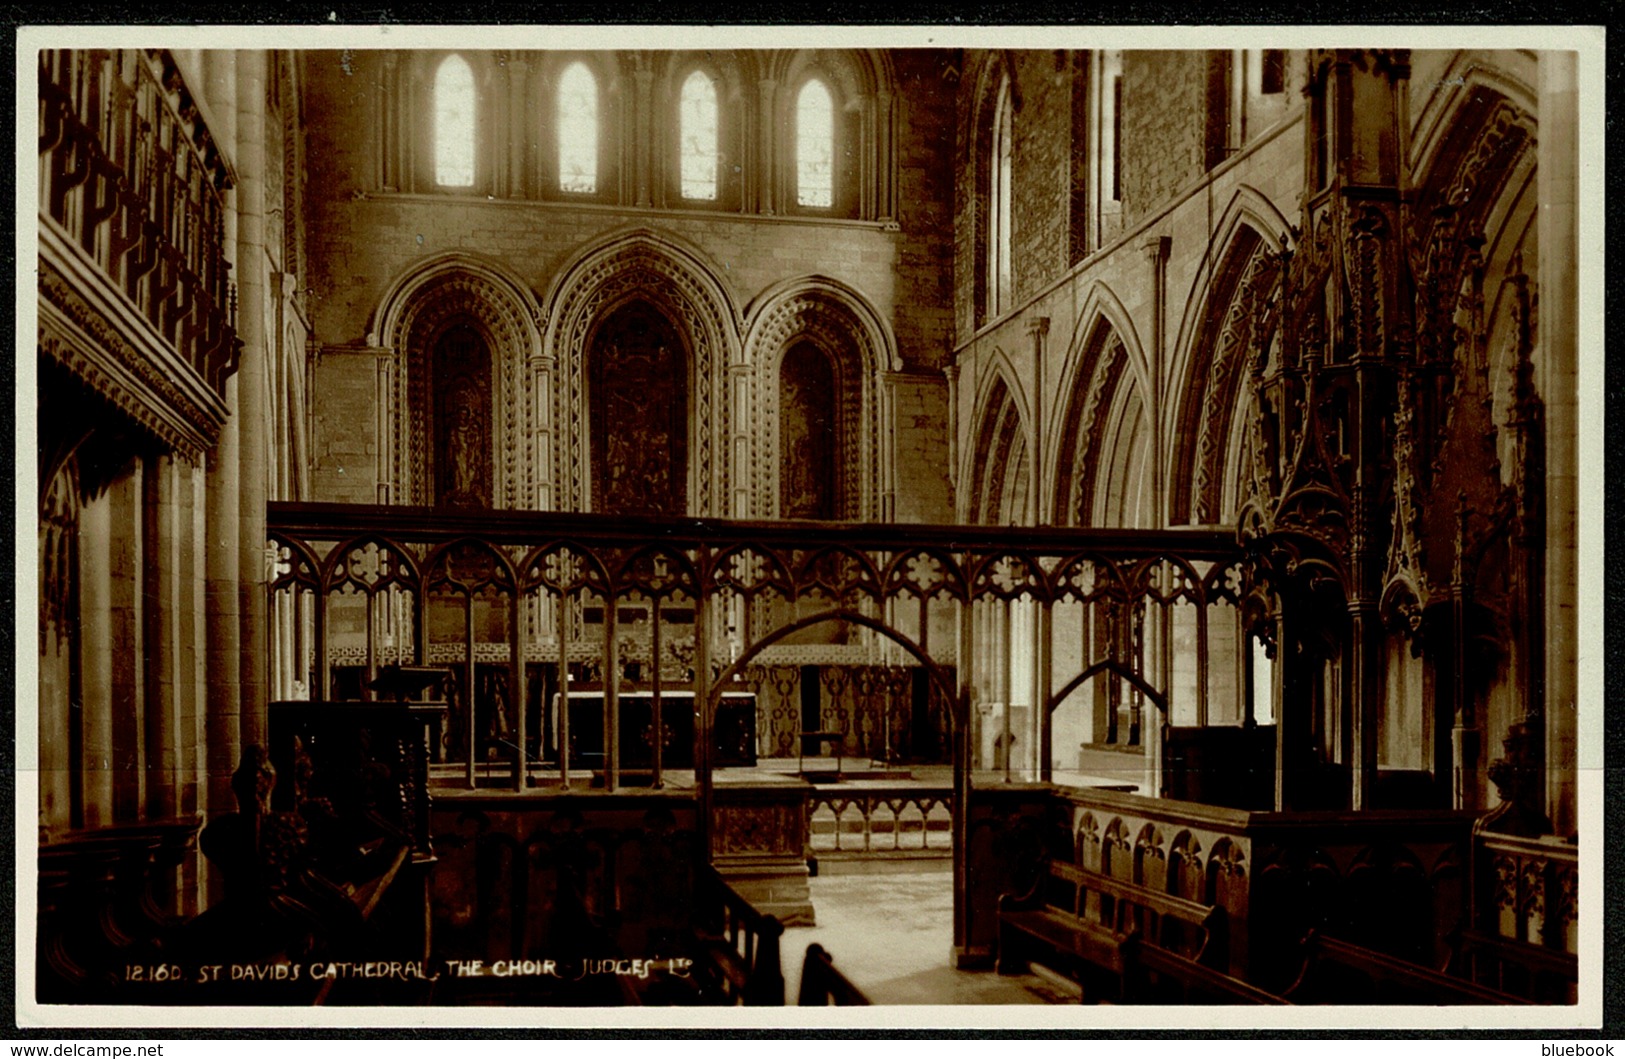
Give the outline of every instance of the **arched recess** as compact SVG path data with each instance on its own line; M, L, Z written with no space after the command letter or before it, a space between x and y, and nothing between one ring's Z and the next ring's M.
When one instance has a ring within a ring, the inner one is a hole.
M1122 375L1101 426L1099 456L1095 464L1090 524L1105 527L1152 528L1159 519L1157 499L1152 488L1153 424L1149 405L1137 380L1131 374Z
M1018 524L1030 521L1030 491L1033 486L1027 413L1019 386L1011 381L1016 377L1002 351L995 351L995 359L986 373L977 404L973 442L960 480L971 485L964 493L962 519L973 523L994 524Z
M1413 101L1421 101L1409 140L1409 165L1412 173L1436 175L1441 168L1438 160L1450 133L1472 123L1471 112L1490 102L1505 101L1527 115L1538 114L1539 93L1534 89L1538 80L1537 59L1534 52L1465 50L1450 53L1448 65L1438 77L1419 82L1427 93L1417 92L1419 81L1412 80Z
M467 195L507 192L505 168L502 163L505 139L496 134L507 82L491 52L466 49L419 51L382 51L377 54L378 68L374 80L377 104L375 129L378 185L382 190L427 193L439 192ZM436 82L443 63L453 54L464 60L472 74L475 92L472 120L474 141L473 183L466 186L440 186L436 180L434 125Z
M1082 337L1064 370L1061 392L1071 394L1053 446L1054 464L1051 520L1057 525L1094 525L1095 498L1109 414L1126 376L1132 381L1127 350L1118 328L1103 315L1095 314L1091 325L1079 332Z
M764 174L763 212L820 213L886 222L896 220L895 75L890 57L884 49L809 49L761 53L758 60L759 85L770 84L765 102L774 115L771 173ZM836 111L835 148L835 202L828 211L795 205L795 107L801 88L812 79L821 80L831 93Z
M958 224L971 226L970 257L973 327L981 327L998 315L996 289L998 277L992 274L993 251L991 213L995 200L995 178L994 151L1000 116L1000 103L1007 105L1011 118L1021 110L1022 95L1015 64L1005 50L990 50L982 54L978 68L967 78L973 86L968 127L961 130L961 174L973 191L971 209L959 211Z
M728 443L736 428L729 401L730 374L724 369L739 360L740 322L733 297L703 254L674 236L644 227L610 234L577 254L559 273L546 299L546 346L557 359L557 384L553 404L557 432L553 449L557 506L566 510L586 510L590 488L590 425L588 421L587 352L591 331L612 312L634 301L642 301L665 317L687 346L692 384L688 406L688 514L719 516L729 514L726 500L737 477L749 469L734 467Z
M1410 263L1417 293L1415 361L1398 374L1394 423L1395 514L1383 585L1389 711L1402 719L1401 737L1419 726L1403 707L1426 696L1420 722L1434 749L1421 763L1441 776L1452 762L1446 733L1453 723L1481 728L1484 752L1477 763L1459 761L1458 787L1468 793L1486 788L1484 765L1520 717L1539 713L1546 653L1546 611L1536 601L1544 590L1538 549L1510 513L1525 509L1545 478L1542 417L1546 394L1539 393L1537 360L1543 356L1536 289L1539 264L1535 113L1518 99L1519 73L1486 66L1472 73L1474 92L1443 95L1419 156L1426 168L1415 174L1415 224ZM1553 790L1561 800L1564 780L1557 777Z
M827 277L813 276L781 282L759 296L749 309L744 346L745 360L755 368L756 396L753 409L735 408L737 422L756 422L750 493L757 517L783 517L780 486L784 473L781 405L786 355L804 343L813 346L827 361L833 374L836 510L832 517L865 520L879 518L880 499L891 477L890 452L884 445L879 395L881 373L901 367L893 333L871 303L853 288Z
M621 194L622 174L630 168L631 139L622 133L631 126L627 115L630 104L627 84L633 73L623 69L623 62L635 61L622 54L593 51L543 51L535 53L526 82L526 121L537 146L526 166L526 181L537 198L560 201L616 202ZM584 68L593 85L596 116L596 168L594 189L590 191L569 191L561 187L560 154L560 88L566 73L574 68Z
M1261 336L1254 331L1262 303L1272 295L1280 266L1274 239L1260 231L1256 217L1233 201L1232 222L1223 227L1205 292L1192 301L1199 306L1192 335L1176 368L1177 392L1175 407L1171 521L1205 524L1235 521L1238 485L1231 479L1238 459L1231 450L1238 420L1245 417L1252 398L1243 385L1249 360L1255 356Z
M744 188L756 163L751 155L748 132L754 99L746 87L756 81L747 53L721 49L702 52L665 52L653 54L655 111L665 117L653 149L659 152L652 168L656 176L651 194L656 206L726 210L740 209ZM682 96L687 79L697 72L708 78L715 92L717 129L717 180L715 197L709 200L688 198L683 193L681 174L682 140Z
M447 252L417 263L386 291L374 316L368 343L391 350L391 399L383 412L389 421L380 433L389 450L378 460L388 477L390 502L426 504L434 502L434 402L432 370L437 342L455 328L465 328L478 337L489 355L489 421L483 442L491 460L490 504L499 508L546 508L550 475L537 447L534 403L526 398L538 390L537 367L544 355L540 311L529 288L505 266L462 252Z
M1294 230L1278 207L1257 189L1245 184L1237 188L1213 228L1208 248L1193 278L1173 348L1169 398L1162 427L1172 439L1169 468L1170 521L1236 521L1241 487L1239 475L1245 464L1242 450L1249 441L1248 414L1235 414L1251 400L1241 384L1253 319L1263 299L1269 298L1278 265L1277 254ZM1216 512L1204 520L1191 514L1198 497ZM1203 487L1193 491L1194 478L1201 474Z

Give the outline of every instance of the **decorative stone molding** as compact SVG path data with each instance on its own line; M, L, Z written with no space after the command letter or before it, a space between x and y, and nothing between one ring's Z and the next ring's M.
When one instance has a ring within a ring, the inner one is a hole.
M547 299L546 347L560 359L557 405L558 440L556 505L564 509L585 510L590 506L589 426L586 387L588 341L597 322L629 301L644 300L667 316L690 345L691 378L695 381L690 408L690 509L695 514L719 514L735 469L725 452L730 423L726 373L718 369L738 359L740 322L733 301L717 275L696 252L673 237L648 229L634 229L614 236L579 255L562 270Z
M110 281L47 217L39 220L39 348L161 443L192 461L214 446L229 413L222 397L112 286Z
M430 431L426 429L430 396L428 370L433 340L453 320L467 320L480 331L491 352L494 420L490 439L494 456L493 501L504 508L530 507L542 483L552 478L553 469L536 458L546 448L536 436L541 428L536 403L551 396L534 392L551 377L534 366L543 359L543 317L531 290L504 268L464 253L448 253L419 264L391 287L380 303L368 344L396 351L391 408L384 410L393 439L394 462L390 469L402 500L412 503L429 504Z
M784 354L797 339L809 339L829 357L835 369L837 392L837 432L840 456L839 487L841 506L847 518L871 519L877 517L879 484L883 476L877 380L882 373L902 369L891 330L864 296L837 280L815 276L781 283L764 294L751 306L744 344L745 358L756 370L755 435L757 442L752 463L752 488L761 518L778 514L779 402L778 374Z

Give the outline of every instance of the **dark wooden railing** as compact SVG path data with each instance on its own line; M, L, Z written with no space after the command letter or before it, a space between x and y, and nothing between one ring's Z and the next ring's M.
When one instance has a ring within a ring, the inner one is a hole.
M606 702L605 742L613 745L619 682L633 663L674 691L712 682L729 660L725 623L739 651L770 650L801 604L820 603L857 638L874 633L878 651L927 666L952 697L951 665L976 637L972 609L1031 605L1046 613L1057 603L1116 611L1135 601L1141 613L1191 604L1200 613L1219 605L1231 615L1251 584L1233 533L1210 529L1128 530L662 519L551 512L479 511L360 505L272 503L267 523L277 564L271 591L317 602L299 622L312 670L291 674L317 697L365 697L361 687L383 664L438 664L429 656L449 651L461 660L453 698L502 674L500 738L538 759L544 733L562 749L557 766L569 784L568 718L544 719L550 700L586 678L603 684ZM620 610L660 599L660 615L680 608L684 623L654 622L669 627L659 659L623 657L637 640L616 626ZM1134 680L1148 688L1147 654L1128 636L1102 641L1087 679ZM960 631L947 645L930 641L930 607L958 607ZM467 626L463 642L429 641L425 621L429 607L452 608L436 627ZM477 601L503 628L476 634L470 613ZM357 667L346 694L334 696L336 662ZM891 752L885 715L869 751ZM710 765L697 742L708 734L696 729L696 769ZM607 771L618 777L618 748L611 746ZM1043 722L1058 701L1045 686ZM732 675L744 680L753 673L747 659ZM544 697L531 693L538 678L547 684ZM1036 759L1047 773L1049 747Z
M44 1003L159 1003L176 988L169 976L181 973L185 956L184 917L167 905L176 888L174 874L194 851L200 819L192 818L118 826L49 836L39 848L39 892L36 979L37 1000Z
M1574 1003L1577 995L1579 931L1578 905L1579 851L1575 844L1556 837L1530 838L1479 829L1474 837L1473 858L1475 874L1474 920L1457 934L1455 968L1480 984L1541 1003Z
M819 943L810 943L805 953L797 1000L798 1006L862 1006L872 1004L868 996L834 966L833 958Z
M807 833L810 850L815 854L845 854L947 856L951 853L952 789L947 783L939 787L910 784L879 785L816 787L806 794Z
M721 1003L750 1006L783 1006L785 999L781 955L782 925L777 917L761 913L713 869L707 868L700 873L699 897L702 920L702 971L712 982Z

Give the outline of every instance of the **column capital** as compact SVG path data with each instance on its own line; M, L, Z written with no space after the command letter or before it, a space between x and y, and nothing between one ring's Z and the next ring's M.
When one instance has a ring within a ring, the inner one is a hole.
M1151 258L1158 261L1164 260L1168 257L1171 247L1171 237L1164 235L1146 235L1139 240L1139 247Z
M1041 337L1047 335L1050 327L1050 318L1046 316L1029 316L1024 321L1024 330L1030 335Z

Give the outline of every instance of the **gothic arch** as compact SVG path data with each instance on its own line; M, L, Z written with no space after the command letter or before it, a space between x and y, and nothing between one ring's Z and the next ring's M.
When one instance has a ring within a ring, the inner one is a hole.
M1444 75L1434 81L1413 125L1408 162L1412 173L1424 173L1434 168L1439 152L1450 131L1461 123L1464 112L1470 112L1489 97L1504 99L1526 115L1538 114L1539 93L1533 88L1536 75L1534 56L1525 53L1464 51L1455 54Z
M1031 447L1028 424L1032 421L1018 378L1003 351L995 349L978 390L972 448L966 455L968 460L960 478L971 485L963 494L961 520L984 523L1003 522L1018 524L1028 521L1027 511L1011 508L1017 489L1032 489L1034 476L1030 463Z
M1048 522L1064 525L1087 525L1094 476L1090 460L1098 455L1100 418L1109 407L1120 378L1125 371L1143 390L1150 379L1130 315L1112 290L1098 280L1090 286L1077 319L1083 322L1073 332L1057 386L1059 415L1048 427L1047 464L1041 479L1048 484L1044 494L1050 509L1041 513Z
M544 353L540 312L530 288L504 265L463 252L447 252L420 261L389 286L374 314L367 342L392 351L393 374L392 429L385 432L393 450L379 459L393 482L393 503L429 503L429 461L427 422L429 344L455 321L464 321L479 332L491 354L492 420L489 440L493 454L492 503L496 507L527 508L538 502L538 475L545 473L534 457L530 366Z
M1120 372L1101 427L1098 456L1091 473L1094 482L1087 525L1152 528L1160 521L1159 500L1151 487L1152 434L1156 430L1147 393L1132 372Z
M1095 487L1099 474L1105 421L1125 372L1127 358L1121 338L1108 321L1098 318L1089 331L1075 375L1062 392L1072 395L1061 423L1062 431L1057 440L1052 522L1067 525L1093 525Z
M1293 224L1268 197L1252 186L1243 184L1238 187L1227 202L1216 223L1211 226L1207 249L1193 275L1177 330L1170 347L1173 356L1169 377L1175 384L1188 379L1188 366L1195 352L1195 341L1206 318L1214 288L1222 282L1224 275L1225 254L1247 228L1269 247L1278 250L1284 241L1293 237Z
M972 326L980 328L1000 315L997 295L998 277L991 274L990 261L993 250L990 228L995 199L994 146L1000 118L999 103L1001 86L1007 83L1009 115L1013 133L1016 117L1022 108L1017 66L1008 50L991 50L981 57L978 69L968 77L974 87L970 105L968 126L961 129L962 177L971 188L970 205L959 222L971 225ZM1008 293L1014 296L1014 278L1012 274L1012 288Z
M749 469L732 467L729 440L735 424L729 404L729 367L740 359L740 320L732 293L702 253L677 237L645 227L611 233L577 253L559 272L546 297L546 348L557 361L555 472L559 508L584 511L589 500L589 467L585 348L594 326L612 311L634 300L643 300L662 313L688 344L691 378L689 500L690 514L724 515L735 478Z
M1236 458L1231 450L1239 410L1249 399L1243 387L1245 367L1259 340L1255 327L1260 306L1270 297L1278 270L1274 239L1238 201L1230 224L1221 229L1222 239L1204 290L1190 301L1194 314L1186 322L1192 333L1184 345L1172 378L1179 380L1174 404L1171 519L1176 522L1217 523L1232 513L1235 505L1235 483L1229 480Z
M467 47L415 52L380 52L379 128L386 130L380 177L385 189L432 193L441 190L435 179L432 127L424 118L434 113L436 77L444 61L454 54L467 63L474 80L474 179L472 185L448 190L464 195L483 194L494 189L499 137L494 133L501 89L497 65L491 52Z
M882 446L878 394L881 373L902 367L892 331L871 303L854 289L829 277L811 276L777 283L755 299L749 308L743 349L745 362L753 366L756 386L755 408L734 410L742 423L754 416L756 427L751 494L760 517L778 516L777 475L779 463L780 392L779 375L785 355L800 339L810 341L827 356L836 370L837 420L842 518L871 519L877 517L883 486L890 473Z

